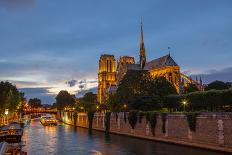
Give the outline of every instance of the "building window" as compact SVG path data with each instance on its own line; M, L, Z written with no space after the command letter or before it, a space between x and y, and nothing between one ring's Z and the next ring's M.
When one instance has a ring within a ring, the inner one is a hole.
M108 67L108 63L109 63L107 59L107 65L106 63L107 69L106 71L108 72L109 71Z
M112 72L112 61L110 61L110 72Z

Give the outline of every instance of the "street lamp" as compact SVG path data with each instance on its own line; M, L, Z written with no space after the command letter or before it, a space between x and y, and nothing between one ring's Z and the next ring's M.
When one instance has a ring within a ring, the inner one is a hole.
M9 110L7 109L5 109L6 121L8 124L8 118L7 117Z
M124 104L123 107L125 110L127 108L127 104Z
M183 103L184 111L185 113L185 106L187 105L187 101L185 100L183 100L182 105Z
M99 106L97 104L96 108L97 112L99 110Z

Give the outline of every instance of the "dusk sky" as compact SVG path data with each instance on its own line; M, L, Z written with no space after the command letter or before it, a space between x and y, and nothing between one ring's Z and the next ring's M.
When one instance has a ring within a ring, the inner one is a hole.
M142 18L144 30L144 37L147 59L151 60L167 54L168 52L168 47L171 47L171 55L182 69L180 70L188 75L202 75L203 83L208 83L215 80L232 81L232 0L226 0L118 0L116 1L110 0L0 0L0 80L4 81L8 80L25 92L27 97L38 97L42 99L43 103L53 103L55 95L61 90L67 90L71 93L80 94L90 89L96 91L98 66L98 61L101 54L114 54L117 58L121 55L127 55L134 56L138 61L139 55L140 23ZM83 87L80 91L80 85Z

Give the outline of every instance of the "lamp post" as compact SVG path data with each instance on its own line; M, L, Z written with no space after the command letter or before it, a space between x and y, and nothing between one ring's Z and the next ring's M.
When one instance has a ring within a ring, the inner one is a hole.
M7 118L8 113L8 109L5 109L6 121L7 125L8 123L8 116Z
M127 104L124 104L123 107L126 112L127 106Z
M184 108L184 113L185 111L185 106L187 105L187 101L184 100L182 103Z
M97 104L96 109L98 112L99 107Z

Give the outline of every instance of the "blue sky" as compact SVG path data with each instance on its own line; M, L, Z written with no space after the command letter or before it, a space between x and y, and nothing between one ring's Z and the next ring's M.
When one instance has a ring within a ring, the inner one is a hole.
M138 59L140 22L142 17L144 28L144 37L148 60L160 57L168 53L168 46L171 46L171 55L181 67L182 72L192 75L202 75L204 83L207 83L217 79L227 81L232 81L232 1L228 0L138 0L99 0L98 1L88 0L83 1L77 0L7 0L0 0L0 80L9 80L24 91L28 97L34 97L38 96L42 98L44 103L50 103L55 102L53 98L59 90L64 89L76 94L89 89L94 90L97 85L97 78L98 60L101 54L106 53L113 54L117 57L121 55L128 55L133 56ZM73 81L74 85L70 86L68 81Z

